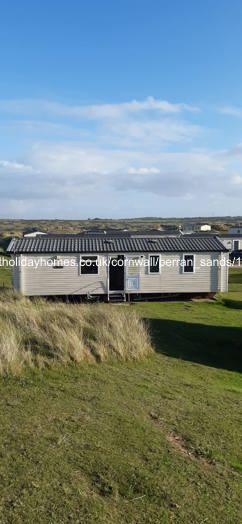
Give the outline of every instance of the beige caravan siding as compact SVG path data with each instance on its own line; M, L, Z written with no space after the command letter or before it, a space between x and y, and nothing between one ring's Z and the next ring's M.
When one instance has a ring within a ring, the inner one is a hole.
M220 290L220 268L216 266L212 267L213 260L220 260L221 253L195 253L195 273L184 273L181 264L183 257L182 253L163 254L160 255L161 269L159 274L149 274L149 270L147 266L148 255L144 255L143 260L144 262L136 273L139 277L139 293L181 293L204 292L215 292ZM126 281L129 274L130 276L130 268L127 266L126 275ZM226 279L226 275L224 275L224 280Z
M223 292L227 292L228 290L228 284L229 268L228 264L229 260L229 254L227 253L222 253L221 256L221 265L220 274L219 291Z
M184 273L181 264L183 253L164 253L160 255L161 269L159 274L149 274L148 263L148 254L139 255L135 254L126 255L125 280L125 291L131 293L182 293L227 291L227 267L210 266L213 262L223 257L227 257L227 253L195 253L195 273ZM20 271L17 267L13 273L14 287L27 296L43 295L56 295L106 294L108 281L107 260L107 255L99 255L99 274L88 275L80 274L80 255L58 255L58 259L66 262L63 268L55 269L47 263L56 255L31 255L21 256L23 264ZM129 259L135 259L136 265L129 264ZM138 288L135 287L138 281Z
M15 264L12 267L12 282L13 286L16 291L21 292L21 277L22 277L20 264L21 258L21 256L12 256L11 259L13 264Z
M98 274L82 275L80 269L79 263L80 259L79 255L58 255L58 259L66 260L67 261L63 268L54 268L47 265L47 261L54 258L55 254L50 255L44 255L40 256L34 255L23 257L29 266L22 269L23 275L23 293L28 296L39 295L57 295L86 294L90 293L95 294L102 294L107 292L106 288L107 278L107 268L103 265L99 265L99 270ZM39 267L35 266L39 261ZM30 264L36 264L32 268Z

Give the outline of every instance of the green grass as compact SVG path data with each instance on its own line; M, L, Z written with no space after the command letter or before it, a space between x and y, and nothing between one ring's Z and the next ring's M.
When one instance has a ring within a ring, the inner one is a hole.
M230 269L229 276L229 292L221 296L224 303L225 304L229 307L235 308L242 309L242 268L240 267L237 267Z
M235 267L230 270L229 281L229 291L231 292L242 293L242 268L240 267Z
M2 522L73 522L142 523L178 522L215 523L240 522L239 503L239 470L241 466L239 422L240 418L239 405L241 382L239 375L158 355L144 363L111 365L85 366L28 375L20 379L7 378L1 381L0 413L1 493ZM182 437L196 458L184 456L169 443L168 436L174 432ZM209 462L203 462L200 458L207 458Z
M4 288L3 287L7 288L12 287L12 280L11 269L9 266L5 266L3 262L4 260L8 262L9 258L3 255L3 254L0 250L0 288Z
M20 377L7 376L0 379L0 523L18 524L34 522L38 524L48 523L119 524L205 524L238 524L242 521L241 504L242 455L241 448L242 435L241 428L242 402L241 350L242 316L240 309L219 299L215 302L191 302L141 303L130 306L149 320L155 351L154 356L139 362L86 364L27 372ZM231 273L231 295L241 294L241 273L234 269Z

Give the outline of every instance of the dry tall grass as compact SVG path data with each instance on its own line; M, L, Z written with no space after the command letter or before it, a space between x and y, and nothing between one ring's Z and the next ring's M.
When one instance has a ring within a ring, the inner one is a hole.
M152 350L148 331L143 321L129 308L104 305L66 304L59 302L52 303L41 300L33 301L19 296L11 292L6 292L0 295L0 374L9 373L19 373L26 367L39 367L48 366L57 362L65 363L98 362L110 359L131 360L139 359L149 355Z

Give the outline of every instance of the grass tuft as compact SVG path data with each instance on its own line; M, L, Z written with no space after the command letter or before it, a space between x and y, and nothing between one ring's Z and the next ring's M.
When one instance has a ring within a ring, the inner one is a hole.
M26 367L45 367L57 362L65 364L85 362L101 362L107 360L138 360L149 355L152 351L149 333L146 325L136 312L129 309L104 305L94 305L66 304L58 302L52 303L42 300L32 301L9 292L0 295L0 374L11 373L18 374Z

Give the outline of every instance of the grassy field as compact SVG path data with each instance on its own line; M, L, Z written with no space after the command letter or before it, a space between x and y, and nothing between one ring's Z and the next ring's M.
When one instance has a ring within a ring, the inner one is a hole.
M241 221L242 217L197 217L181 218L175 217L171 218L157 217L140 217L138 218L106 219L102 218L92 218L80 220L61 220L56 219L48 220L35 220L13 219L0 219L0 246L2 241L8 240L14 236L22 236L23 231L29 228L36 228L41 231L60 233L77 233L83 230L93 228L93 229L102 228L106 229L110 228L119 229L141 230L166 226L177 227L185 222L189 222L190 224L205 223L211 224L214 231L225 231L230 227Z
M230 295L221 297L217 302L142 303L129 306L149 321L155 351L153 356L138 362L110 362L64 366L26 372L20 377L7 376L0 378L0 523L34 523L162 524L170 523L185 524L236 524L241 522L242 439L241 424L242 410L241 343L242 313L238 306L242 283L242 273L235 269L231 273ZM112 305L116 309L129 307Z
M223 302L228 306L230 306L234 308L241 308L242 310L242 267L237 267L239 268L234 268L230 270L229 279L229 292L224 295L223 298Z
M0 250L0 289L4 287L7 288L8 288L12 287L12 283L11 268L3 263L5 262L3 261L7 261L10 259L9 258L3 255Z

